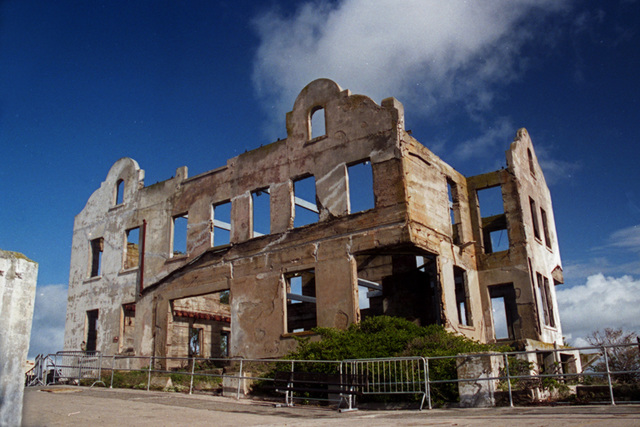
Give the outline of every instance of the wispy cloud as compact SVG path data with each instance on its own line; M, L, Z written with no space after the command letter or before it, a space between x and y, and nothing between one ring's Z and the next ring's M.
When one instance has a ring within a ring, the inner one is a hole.
M454 152L452 153L454 157L463 160L467 160L473 157L482 156L490 156L495 157L495 153L498 152L497 147L506 147L515 135L516 131L512 122L508 117L501 117L496 119L493 125L486 128L480 136L463 142L457 145Z
M608 327L640 332L640 319L638 315L638 306L640 306L640 280L636 280L632 277L627 275L620 277L607 277L602 274L596 274L588 277L583 285L556 290L563 331L566 337L576 345L585 342L577 339L586 337L593 331Z
M554 149L541 144L536 144L535 148L538 161L544 173L546 184L551 185L563 181L570 180L582 167L580 163L576 161L569 161L557 158L554 157L550 152Z
M566 8L569 1L547 0L497 0L486 2L408 0L401 2L386 0L372 2L365 0L344 0L333 3L305 2L290 15L274 10L255 19L254 24L260 39L254 62L254 85L267 110L272 112L275 124L290 109L297 94L310 81L322 77L330 78L355 92L368 95L378 102L387 96L395 96L408 107L423 114L430 114L462 108L472 115L490 107L499 89L520 76L530 60L523 51L523 46L535 37L542 37L538 29L547 18Z
M38 286L36 290L36 296L28 357L32 359L39 354L47 354L62 350L64 337L64 331L67 302L67 285L54 285Z
M635 225L617 231L611 234L608 246L620 248L629 250L635 252L640 252L640 225Z

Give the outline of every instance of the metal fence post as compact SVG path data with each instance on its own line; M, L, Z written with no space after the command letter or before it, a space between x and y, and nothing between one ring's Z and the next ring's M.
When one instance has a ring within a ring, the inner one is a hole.
M112 367L111 371L111 375L110 388L113 388L113 384L115 368L115 363L116 357L117 356L113 355Z
M608 382L609 389L611 402L611 405L615 405L614 393L613 392L611 376L609 364L607 350L606 352L606 347L602 347L603 350L606 369Z
M194 379L195 361L195 356L192 356L192 367L191 372L190 387L189 392L190 396L192 394Z
M508 359L508 355L504 353L505 365L506 375L507 377L508 391L510 406L510 407L514 407L512 395L512 389L510 381L510 372Z
M150 390L151 372L153 360L153 356L150 356L149 361L148 375L147 390L148 391Z
M236 399L239 400L240 398L240 392L241 380L243 377L243 359L240 359L240 367L238 377L237 394Z
M429 359L428 357L424 360L426 360L425 365L425 377L426 389L428 400L428 406L431 411L432 407L432 402L430 390L430 386L429 367Z

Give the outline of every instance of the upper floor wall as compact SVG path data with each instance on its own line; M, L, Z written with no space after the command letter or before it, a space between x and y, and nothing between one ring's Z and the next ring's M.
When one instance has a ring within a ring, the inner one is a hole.
M403 106L393 98L385 99L380 106L366 96L353 95L330 80L320 79L311 83L301 91L286 119L288 138L230 158L223 167L189 178L186 167L178 168L175 177L148 187L144 186L144 172L133 159L119 159L75 219L72 263L70 283L98 282L110 276L109 282L130 282L137 274L119 278L138 268L140 260L136 260L144 239L144 284L151 284L205 251L215 248L222 249L261 237L266 245L273 245L275 235L314 227L313 224L350 215L363 208L355 206L356 194L371 193L370 202L365 211L388 210L402 211L405 199L401 176L399 134L405 130ZM392 222L404 216L400 213L395 215L377 215L373 222ZM318 114L324 115L324 129L312 129ZM128 290L126 298L134 298L135 291Z

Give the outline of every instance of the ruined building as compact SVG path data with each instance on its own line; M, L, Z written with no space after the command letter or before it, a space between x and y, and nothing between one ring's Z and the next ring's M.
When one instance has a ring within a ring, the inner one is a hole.
M89 350L140 355L266 358L284 355L295 346L295 336L312 334L313 326L343 328L368 316L385 315L404 317L422 325L436 323L480 342L506 341L528 350L563 341L554 288L563 278L550 194L526 129L520 129L506 154L507 168L469 178L461 175L405 131L403 104L390 97L379 105L366 96L354 94L323 78L304 87L286 118L287 138L229 159L223 167L189 178L186 167L179 168L173 178L145 188L143 171L132 158L119 159L75 219L64 349L79 350L83 344ZM318 131L315 121L323 116L326 130Z

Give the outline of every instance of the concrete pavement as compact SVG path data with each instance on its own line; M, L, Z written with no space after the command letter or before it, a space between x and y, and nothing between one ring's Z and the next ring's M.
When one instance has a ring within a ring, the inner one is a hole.
M25 390L23 417L23 426L71 426L80 425L109 426L118 425L155 426L209 425L216 426L283 426L287 425L306 426L347 425L372 427L377 426L455 425L460 426L553 426L557 425L594 426L640 426L640 405L556 406L468 409L400 410L363 410L345 413L340 413L331 408L302 405L291 408L283 407L277 408L269 402L213 396L117 389L57 386L29 388Z

